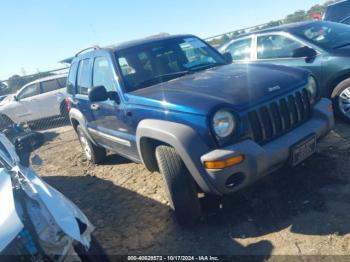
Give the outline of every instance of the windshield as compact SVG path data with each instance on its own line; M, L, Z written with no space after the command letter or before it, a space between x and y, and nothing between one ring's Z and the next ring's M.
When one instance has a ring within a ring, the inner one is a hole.
M184 37L159 41L122 50L116 53L117 58L124 80L126 87L126 92L130 92L179 77L186 74L199 70L203 70L212 67L225 64L224 58L204 42L197 38L193 37Z
M340 48L346 45L350 44L350 26L342 24L335 23L329 22L324 22L320 23L313 23L298 29L295 33L300 37L305 39L316 45L326 49L333 49Z

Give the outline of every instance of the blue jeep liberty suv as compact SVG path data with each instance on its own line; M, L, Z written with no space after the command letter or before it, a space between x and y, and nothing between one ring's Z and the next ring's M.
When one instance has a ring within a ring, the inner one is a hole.
M310 72L300 69L265 64L231 64L232 58L227 54L222 55L204 41L192 35L166 36L162 35L102 48L97 46L80 52L72 59L67 85L70 122L77 133L84 152L90 162L97 164L104 160L107 149L138 163L143 163L149 171L162 173L170 204L179 222L183 224L194 223L202 215L198 193L217 195L230 194L246 186L261 177L287 164L292 166L297 165L315 152L317 142L331 130L334 124L331 100L319 97L317 82Z

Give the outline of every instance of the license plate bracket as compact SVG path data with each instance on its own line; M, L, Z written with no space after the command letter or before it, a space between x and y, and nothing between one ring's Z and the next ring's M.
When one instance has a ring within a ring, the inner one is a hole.
M316 138L316 134L315 136L314 134L301 141L292 147L291 148L291 162L292 166L295 166L299 164L312 155L316 152L316 143L317 145Z

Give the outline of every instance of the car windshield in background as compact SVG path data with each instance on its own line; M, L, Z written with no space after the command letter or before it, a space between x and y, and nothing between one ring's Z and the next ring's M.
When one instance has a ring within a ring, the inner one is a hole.
M298 36L303 38L322 48L329 49L334 49L341 48L345 46L350 45L350 26L336 23L329 22L327 23L314 23L301 28L302 29L295 30L298 32L295 32Z
M122 50L117 52L116 56L126 85L126 92L130 92L179 77L198 70L202 70L225 64L224 58L205 43L197 38L193 37L178 38L159 41Z

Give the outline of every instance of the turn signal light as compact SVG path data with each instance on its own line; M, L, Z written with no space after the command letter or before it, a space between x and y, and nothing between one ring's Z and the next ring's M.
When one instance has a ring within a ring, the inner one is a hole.
M235 156L224 160L214 161L204 161L204 165L206 169L221 169L225 168L239 164L244 161L244 156L242 155L238 155L240 156Z

